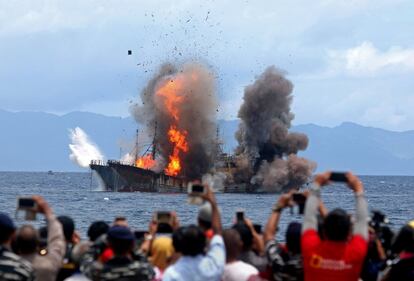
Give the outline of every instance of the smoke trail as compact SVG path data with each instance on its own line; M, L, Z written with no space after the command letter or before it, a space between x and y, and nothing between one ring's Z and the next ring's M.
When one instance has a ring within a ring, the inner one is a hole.
M91 160L99 160L103 161L104 157L97 146L92 142L84 131L81 128L77 127L74 129L69 129L69 136L72 142L69 146L71 153L69 158L81 167L88 168Z
M162 65L159 71L141 93L142 104L131 107L131 113L139 123L146 125L146 134L151 135L156 135L156 145L160 152L161 162L166 163L173 150L173 146L169 138L168 132L174 122L178 122L178 130L186 133L186 139L188 146L188 151L181 151L182 170L179 176L184 176L188 178L200 178L213 166L215 149L216 111L217 107L216 92L213 73L201 65L194 63L188 63L181 66L176 66L169 64ZM165 95L158 92L166 87L170 82L172 86L168 91L174 91L174 102L173 108L165 103Z
M269 67L257 79L254 83L245 88L244 101L239 111L238 116L242 121L236 134L239 145L236 150L238 164L238 169L234 176L235 180L260 185L269 190L276 191L300 186L307 181L315 167L315 163L296 156L297 152L306 149L308 144L308 139L305 134L288 132L294 116L290 109L292 97L293 84L285 78L282 72L273 67Z

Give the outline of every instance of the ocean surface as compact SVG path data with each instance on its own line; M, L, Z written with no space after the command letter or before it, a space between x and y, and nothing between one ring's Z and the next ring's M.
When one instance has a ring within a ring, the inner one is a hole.
M14 216L18 197L39 194L46 199L58 215L68 215L74 218L77 228L84 238L88 227L94 220L103 220L109 223L117 216L123 216L127 218L131 227L136 230L144 230L148 228L148 224L155 210L176 210L181 224L195 223L198 210L196 206L187 204L185 194L123 193L115 193L99 191L97 180L93 178L92 173L56 173L0 172L0 211L5 212L14 217L17 224L27 223L22 219L23 215ZM370 210L381 210L388 216L392 229L397 230L404 224L414 218L414 177L390 176L361 176L365 188ZM217 194L217 198L222 214L222 221L225 226L230 226L234 220L235 212L241 208L254 223L265 225L272 206L277 199L277 194L256 195L250 194ZM354 211L354 199L351 191L345 185L337 184L325 188L322 193L322 198L329 209L339 207L344 208L350 212ZM287 224L292 220L301 221L303 216L293 214L288 209L282 213L279 236L281 239ZM39 216L36 222L30 222L38 226L44 224L43 218Z

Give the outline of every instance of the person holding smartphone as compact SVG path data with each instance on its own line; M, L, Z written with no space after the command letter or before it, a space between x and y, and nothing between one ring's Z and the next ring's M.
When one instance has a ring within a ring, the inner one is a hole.
M303 280L303 268L300 243L301 235L301 223L294 221L289 223L288 227L285 234L286 244L279 243L275 238L280 218L283 210L295 204L293 195L296 194L294 189L290 191L281 195L280 195L272 210L271 214L266 225L264 233L264 239L266 247L266 254L268 263L271 268L271 273L274 281L291 280L295 280L299 281ZM301 194L306 199L306 195Z
M65 240L61 223L57 219L48 203L40 196L33 196L30 198L34 201L36 208L36 212L44 215L47 222L47 255L41 255L38 253L37 242L37 231L32 225L24 225L17 231L16 240L16 249L18 254L32 264L36 276L35 280L48 281L55 281L62 263L66 248Z
M214 235L207 247L207 240L202 229L196 225L192 225L178 228L173 234L173 243L175 250L182 254L176 263L168 267L165 272L162 280L167 281L220 281L224 270L226 259L224 242L222 236L222 228L220 215L215 197L213 191L206 185L206 192L199 196L204 200L210 203L212 208L212 216L211 225Z
M330 280L345 281L358 281L360 274L362 265L367 252L368 240L368 212L367 203L364 197L364 188L362 183L359 178L350 172L344 173L333 173L329 171L324 173L316 175L315 179L305 206L305 210L301 241L305 280L309 281L311 280L326 281ZM317 217L321 188L329 184L332 181L340 181L345 183L354 192L356 204L355 223L352 225L350 217L345 210L339 209L335 209L329 212L325 218L323 224L323 239L320 238L317 231Z

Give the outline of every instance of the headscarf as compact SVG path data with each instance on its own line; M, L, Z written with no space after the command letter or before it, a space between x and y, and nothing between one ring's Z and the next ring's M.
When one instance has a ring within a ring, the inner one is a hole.
M169 261L172 256L174 252L174 250L171 237L163 236L154 239L152 243L151 250L151 256L149 259L152 264L157 267L162 271L164 271L169 264Z

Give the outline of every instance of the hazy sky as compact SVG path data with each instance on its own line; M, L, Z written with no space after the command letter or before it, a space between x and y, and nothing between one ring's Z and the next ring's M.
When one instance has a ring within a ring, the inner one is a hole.
M130 102L136 100L139 92L160 64L167 61L179 63L195 58L210 66L216 74L221 107L219 113L221 118L235 119L243 94L243 88L269 65L275 65L286 72L295 85L293 107L296 117L294 124L312 123L331 126L347 121L394 130L414 129L414 35L414 1L382 0L259 1L255 0L241 1L94 1L82 0L60 1L22 1L0 0L0 108L15 111L29 110L62 113L79 110L115 115L127 116ZM134 52L132 56L126 55L129 48Z

